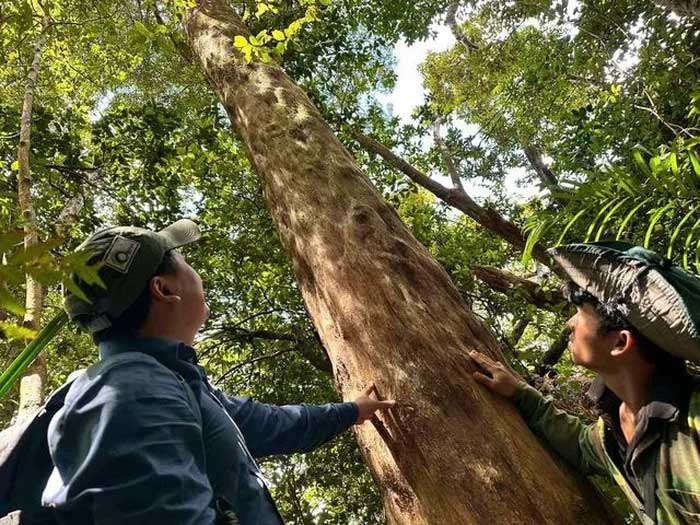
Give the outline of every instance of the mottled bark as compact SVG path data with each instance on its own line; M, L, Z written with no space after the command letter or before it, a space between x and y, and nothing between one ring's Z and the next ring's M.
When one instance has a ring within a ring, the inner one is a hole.
M417 169L372 138L362 133L355 131L352 136L368 151L379 155L390 165L403 173L416 183L429 191L444 202L466 214L486 229L497 235L518 249L523 250L527 240L520 228L503 217L495 210L482 207L471 198L467 192L458 188L448 188L439 183ZM532 252L533 258L545 265L552 264L544 248L540 245L535 245Z
M18 197L24 232L24 243L25 249L37 243L39 239L34 209L31 196L32 182L30 164L31 130L34 95L39 71L41 56L48 37L49 19L45 14L42 21L42 31L34 43L34 54L26 82L21 115L18 154ZM46 376L46 365L43 356L39 356L21 380L18 417L22 418L24 414L31 413L43 403L43 393ZM40 328L43 300L43 286L28 273L26 279L25 315L23 321L24 326L36 330Z
M697 18L700 18L700 0L655 0L656 4L662 7L668 8L678 15Z
M490 288L510 296L517 296L529 303L546 310L559 310L566 301L560 292L552 290L543 290L541 286L537 283L502 270L493 267L481 266L476 265L472 267L475 277L487 284Z
M356 428L360 447L383 493L388 523L397 525L540 524L613 523L613 519L589 484L574 476L533 437L512 405L491 395L473 381L465 350L477 349L501 360L494 338L465 305L445 272L410 234L393 209L386 205L303 92L277 66L258 63L247 65L232 45L234 35L249 33L239 18L222 0L210 0L189 12L185 20L189 41L240 136L253 167L263 181L269 207L309 311L331 359L337 384L346 399L354 397L372 380L381 396L394 397L404 403L391 414L382 414L375 424Z

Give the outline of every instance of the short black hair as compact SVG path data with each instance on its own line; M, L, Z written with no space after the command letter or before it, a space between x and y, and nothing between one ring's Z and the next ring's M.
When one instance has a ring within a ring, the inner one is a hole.
M640 355L648 362L660 369L673 370L685 368L685 361L665 351L645 336L629 322L615 305L600 301L594 296L570 280L563 287L562 292L566 299L571 303L577 306L589 304L593 307L601 319L599 334L605 334L619 330L627 330L631 332L636 340Z
M152 302L149 286L147 282L143 290L137 298L119 317L114 319L110 318L111 326L92 334L93 341L97 344L101 342L121 336L135 336L143 325L149 314ZM171 275L177 272L177 267L175 253L172 249L165 253L161 262L154 274L153 277L161 275Z

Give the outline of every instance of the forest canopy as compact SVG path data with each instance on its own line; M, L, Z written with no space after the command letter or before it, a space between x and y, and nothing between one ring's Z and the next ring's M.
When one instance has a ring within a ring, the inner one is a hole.
M689 2L623 0L523 1L247 0L229 3L251 31L230 41L248 61L276 64L305 92L371 182L448 275L465 301L494 335L505 358L526 379L586 419L593 414L579 399L592 377L574 367L566 352L565 322L572 312L558 291L562 281L545 250L563 243L623 239L651 248L695 274L700 274L700 17ZM211 314L196 344L200 362L220 389L271 403L319 403L340 399L328 355L311 318L270 213L264 187L188 42L183 23L189 0L11 0L0 4L0 367L4 370L38 331L61 311L62 286L72 287L71 272L96 281L96 272L75 249L95 229L117 224L159 229L185 216L196 219L205 237L184 253L204 280ZM281 510L290 524L385 524L380 492L351 433L310 455L268 459L262 464ZM67 326L51 341L36 366L38 399L98 358L90 337ZM2 426L8 426L21 404L18 385L0 403ZM601 481L601 487L628 513L615 489ZM417 104L400 114L407 92Z

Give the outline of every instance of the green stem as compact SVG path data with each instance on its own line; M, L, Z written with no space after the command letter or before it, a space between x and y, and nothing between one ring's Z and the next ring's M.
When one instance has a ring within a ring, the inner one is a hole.
M57 335L68 320L67 314L62 311L48 323L14 360L6 370L0 375L0 399L6 394L52 339Z

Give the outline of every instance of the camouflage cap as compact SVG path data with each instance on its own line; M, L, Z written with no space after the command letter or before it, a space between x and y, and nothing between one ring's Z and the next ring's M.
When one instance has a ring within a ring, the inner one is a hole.
M600 301L615 306L636 329L662 349L673 355L700 363L700 279L686 272L670 260L642 247L620 241L606 242L571 244L554 248L548 251L573 281Z
M112 326L110 319L117 318L138 298L162 262L166 252L198 240L201 235L197 224L187 219L182 219L157 232L135 227L112 227L101 230L93 234L80 245L76 250L94 252L89 262L102 262L99 274L105 287L94 285L89 286L76 278L76 283L88 298L90 303L64 289L64 307L71 320L88 332L96 332Z

